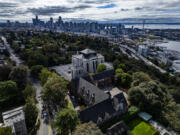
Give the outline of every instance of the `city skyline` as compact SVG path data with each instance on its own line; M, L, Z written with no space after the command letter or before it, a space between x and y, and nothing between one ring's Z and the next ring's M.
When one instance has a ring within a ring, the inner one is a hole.
M146 19L154 21L165 22L169 17L172 22L180 22L180 17L179 19L180 11L180 0L165 0L161 1L151 0L146 1L144 0L124 0L126 1L118 0L120 1L114 0L102 0L104 1L98 0L60 0L62 1L54 0L46 0L42 2L41 0L8 0L4 2L0 0L0 22L8 20L13 21L17 20L20 21L26 21L30 22L33 17L37 15L44 20L48 20L49 17L58 18L59 15L66 19L86 20L101 21L124 21L135 22L145 18Z

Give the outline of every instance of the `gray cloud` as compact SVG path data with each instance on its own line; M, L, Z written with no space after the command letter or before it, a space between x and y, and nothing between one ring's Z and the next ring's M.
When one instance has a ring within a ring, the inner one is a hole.
M73 12L77 10L81 10L92 7L88 5L78 5L80 6L72 7L73 8L62 6L49 6L38 8L29 8L28 11L29 12L33 13L35 15L45 15L43 16L49 15L53 15L59 13L69 13Z
M14 15L10 13L0 13L0 17L13 17Z
M12 3L4 2L0 2L0 8L4 8L2 9L6 8L10 8L17 7L19 5L16 3Z
M55 17L59 14L57 13L61 13L62 17L65 18L67 17L67 12L69 18L78 18L78 17L86 19L103 20L112 20L120 18L153 18L172 17L176 18L175 17L179 18L180 14L180 0L161 0L163 1L155 0L140 0L142 1L136 0L52 0L11 0L13 1L11 2L5 2L6 0L0 0L0 16L2 19L23 20L28 18L32 18L35 15L42 15L42 19L46 19L46 16L50 16ZM95 7L107 5L112 3L118 5L112 10L99 10ZM83 9L88 9L87 8L91 10L85 10ZM82 11L83 12L78 12L78 11Z
M140 7L136 7L135 10L143 10L145 8Z
M0 12L0 17L13 17L19 15L24 15L28 12L26 11L25 11L17 9L16 10L12 9L5 9L1 11Z
M129 11L131 9L126 9L122 8L121 11Z
M113 3L115 1L113 0L78 0L78 2L86 4L106 4Z

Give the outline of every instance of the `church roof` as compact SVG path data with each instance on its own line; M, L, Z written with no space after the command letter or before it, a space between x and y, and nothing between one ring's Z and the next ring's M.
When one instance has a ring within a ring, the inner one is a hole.
M84 89L84 93L86 93L89 89L89 95L95 94L93 95L95 95L95 99L94 104L100 103L101 102L109 98L109 95L105 93L97 87L89 82L82 78L79 79L79 80L77 92L81 95L81 90ZM84 98L88 99L86 96Z
M84 49L86 50L82 50L81 53L84 54L91 54L96 53L96 52L90 49Z
M114 70L107 70L102 72L91 76L87 75L83 76L82 78L91 83L94 84L94 81L98 81L104 79L109 78L114 76Z
M123 93L120 93L113 98L114 99L109 98L99 103L89 107L85 109L80 111L79 114L80 112L80 118L82 122L87 122L92 121L97 124L98 124L97 122L99 117L102 117L100 118L105 119L105 114L108 114L111 118L114 117L114 114L119 113L119 115L124 114L126 111L127 113L128 106L124 96ZM118 103L118 104L122 104L123 107L119 110L118 111L114 109L114 105L115 103L113 102L115 98L117 99Z

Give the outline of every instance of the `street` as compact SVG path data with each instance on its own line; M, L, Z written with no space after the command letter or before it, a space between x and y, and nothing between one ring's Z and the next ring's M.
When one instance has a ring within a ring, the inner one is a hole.
M137 52L133 49L127 46L123 45L119 45L120 50L122 48L124 48L128 50L132 52L130 53L132 53L138 58L145 62L146 64L154 67L160 71L162 73L166 73L166 71L154 64L150 61L141 55L137 54Z
M31 79L33 84L33 87L36 88L36 98L38 102L37 106L39 111L39 113L38 117L40 118L40 123L41 121L40 127L37 133L37 135L52 135L52 132L50 123L46 124L44 121L44 118L41 118L41 114L43 105L43 102L41 98L42 86L41 86L39 81Z
M10 46L7 41L5 37L1 37L1 38L3 41L5 46L10 54L10 59L16 63L16 66L18 66L22 64L24 62L18 58L20 57L17 57L15 53L14 52L14 51Z
M37 130L37 135L53 135L52 132L50 123L46 124L45 122L44 124L44 119L42 118L41 117L42 108L43 104L41 97L42 87L39 81L32 79L34 78L29 78L29 79L32 83L33 87L36 88L36 98L38 102L37 107L39 111L38 114L39 119L40 117L40 127L38 131ZM10 54L10 59L16 63L16 66L22 65L23 63L23 61L18 57L16 55L14 51L7 42L6 38L5 37L1 37L2 41L3 40L6 47Z

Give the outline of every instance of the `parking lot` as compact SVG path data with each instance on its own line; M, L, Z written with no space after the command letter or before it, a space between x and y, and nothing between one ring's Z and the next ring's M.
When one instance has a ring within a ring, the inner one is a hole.
M72 64L70 64L66 65L56 66L49 68L55 70L59 75L70 81L71 81L72 78L71 71Z

